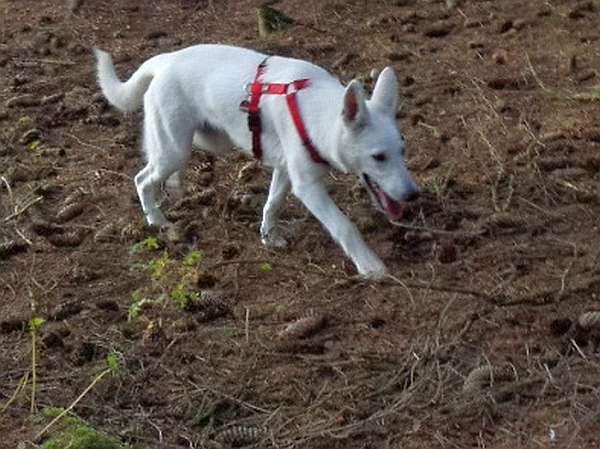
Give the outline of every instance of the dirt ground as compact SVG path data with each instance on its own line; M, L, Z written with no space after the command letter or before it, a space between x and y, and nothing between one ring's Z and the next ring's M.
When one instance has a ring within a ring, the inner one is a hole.
M262 39L257 35L256 0L83 1L73 12L59 0L3 0L0 9L0 448L39 447L45 438L34 439L46 421L38 417L45 407L68 407L115 359L117 363L71 410L89 424L136 448L270 447L291 448L481 448L598 447L600 413L600 101L600 1L284 0L275 6L296 20L295 25ZM170 234L145 227L131 179L144 163L140 154L140 113L124 116L106 104L96 86L91 46L111 50L123 79L151 55L203 42L229 43L315 61L347 82L356 76L366 80L371 69L392 65L400 76L402 103L398 121L408 141L408 163L424 193L398 226L376 213L354 178L331 174L332 195L386 262L394 276L381 284L361 281L340 249L297 201L290 197L283 218L292 240L287 251L271 252L262 246L257 232L270 174L251 159L233 155L225 160L196 153L185 176L186 200L166 199L166 208L178 231ZM30 414L33 338L27 323L34 318L46 320L36 330L35 412Z

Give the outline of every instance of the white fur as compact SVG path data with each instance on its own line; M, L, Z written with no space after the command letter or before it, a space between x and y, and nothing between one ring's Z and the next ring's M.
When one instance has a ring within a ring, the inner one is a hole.
M247 115L239 109L239 104L247 97L243 87L254 79L258 65L266 56L250 50L220 45L199 45L148 59L124 84L118 79L110 55L96 49L99 85L110 103L124 111L133 111L144 105L144 149L148 163L135 177L136 188L148 223L162 226L168 222L156 203L156 196L159 186L166 181L172 186L178 187L179 173L189 159L193 145L209 151L225 152L237 148L251 155L251 135L247 126ZM367 100L361 84L354 80L346 88L324 69L302 60L274 56L269 58L263 82L289 82L296 79L309 78L312 84L298 93L298 104L309 135L322 157L338 170L354 173L363 179L365 173L380 186L393 200L403 200L414 195L418 190L403 160L404 140L397 128L395 116L398 100L398 90L396 76L391 68L385 68L379 76L371 99ZM361 275L378 278L386 273L385 265L366 244L355 226L338 208L327 193L323 179L329 167L312 161L300 141L283 96L265 95L261 100L263 163L274 168L268 199L264 208L261 229L262 240L267 246L284 247L286 243L277 231L278 215L287 193L291 190L320 221L355 264ZM372 156L383 152L387 155L384 162L374 160Z

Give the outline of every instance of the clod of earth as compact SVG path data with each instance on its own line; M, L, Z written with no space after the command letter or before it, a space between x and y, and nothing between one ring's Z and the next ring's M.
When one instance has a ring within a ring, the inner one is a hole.
M294 20L290 17L267 4L267 1L257 9L258 32L260 37L265 37L274 32L277 31L283 30L293 24Z
M22 242L18 242L14 240L10 240L5 242L0 243L0 260L7 259L12 256L26 251L28 249L28 245Z

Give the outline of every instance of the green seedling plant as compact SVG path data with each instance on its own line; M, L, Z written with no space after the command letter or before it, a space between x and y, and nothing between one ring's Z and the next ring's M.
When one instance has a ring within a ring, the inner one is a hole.
M272 264L267 262L268 263L265 263L261 264L260 268L263 273L270 273L273 271L273 267Z
M154 251L159 250L162 246L161 242L155 237L149 237L144 240L133 245L131 249L131 254L137 254L150 251Z
M41 143L39 140L35 140L31 142L30 142L27 147L28 151L35 153L36 152L41 149L42 144Z
M199 300L200 296L196 286L198 280L202 273L202 264L204 260L204 252L196 250L192 251L181 260L176 260L170 257L168 251L164 250L160 255L144 263L136 263L136 267L140 268L150 276L149 286L137 290L132 294L133 302L129 309L128 317L130 321L137 319L144 310L156 305L161 305L165 306L169 303L174 304L178 309L186 311L192 310ZM143 257L150 253L154 253L162 247L156 239L151 238L138 243L134 247L131 253Z

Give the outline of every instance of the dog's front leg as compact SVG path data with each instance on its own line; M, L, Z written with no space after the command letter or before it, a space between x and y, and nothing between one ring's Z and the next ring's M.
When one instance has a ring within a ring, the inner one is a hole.
M351 258L360 274L371 278L378 279L384 277L387 272L385 265L381 260L367 245L356 227L349 219L337 206L328 194L324 186L317 182L294 185L294 193L305 205L318 220L322 223L332 236L342 247L347 255Z
M263 244L268 247L273 248L283 248L287 246L287 242L279 233L277 227L277 223L282 204L291 186L289 176L286 169L282 167L274 168L268 198L263 210L263 218L260 231Z

